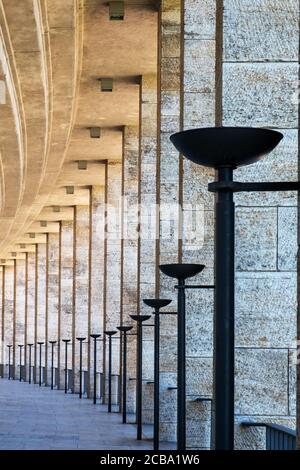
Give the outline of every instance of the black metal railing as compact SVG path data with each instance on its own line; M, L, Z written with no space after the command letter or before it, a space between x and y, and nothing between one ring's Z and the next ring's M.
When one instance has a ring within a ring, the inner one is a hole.
M266 430L266 450L296 450L296 431L284 426L272 423L258 422L241 422L242 426L249 427L264 427Z

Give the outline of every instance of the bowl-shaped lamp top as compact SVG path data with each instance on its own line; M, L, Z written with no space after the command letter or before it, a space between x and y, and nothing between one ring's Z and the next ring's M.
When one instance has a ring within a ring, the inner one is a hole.
M205 267L204 265L198 264L165 264L159 266L160 270L167 276L179 279L186 279L190 277L192 277L202 272Z
M143 299L143 302L148 306L155 309L159 309L164 307L168 305L173 301L169 299L161 299L157 298L159 299Z
M214 168L229 167L233 168L254 163L273 150L279 143L283 137L281 133L276 131L260 128L234 127L217 127L213 128L204 128L187 130L173 134L170 139L177 150L181 153L188 159L197 164Z

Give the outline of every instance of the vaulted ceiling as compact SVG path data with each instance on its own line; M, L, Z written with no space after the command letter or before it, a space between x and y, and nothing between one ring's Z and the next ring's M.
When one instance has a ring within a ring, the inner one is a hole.
M154 1L148 0L125 1L125 16L123 21L111 21L109 17L109 3L101 0L0 0L0 80L5 83L5 102L0 102L0 258L9 261L13 252L23 253L19 243L27 243L30 250L32 240L28 234L56 230L55 224L39 230L41 220L53 221L72 218L70 206L87 203L87 186L105 184L103 161L119 161L122 157L122 127L128 125L138 125L139 115L139 84L141 75L157 73L157 10ZM101 92L99 78L113 78L113 92ZM100 139L90 138L90 127L101 127ZM65 186L77 186L74 194L66 194ZM88 161L86 170L77 169L80 160ZM52 212L51 207L58 205L63 208L59 214Z

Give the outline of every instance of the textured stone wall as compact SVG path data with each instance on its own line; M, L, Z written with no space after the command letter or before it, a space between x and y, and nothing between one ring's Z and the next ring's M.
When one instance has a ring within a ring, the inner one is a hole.
M296 317L297 305L296 282L297 230L297 197L295 193L257 193L236 196L236 348L236 411L237 422L247 417L284 424L295 428L295 375ZM243 181L269 181L296 180L298 173L298 73L299 3L294 0L283 1L263 0L250 1L224 0L223 96L223 126L233 125L266 127L279 129L285 137L276 150L262 162L239 170L236 177Z
M65 349L61 339L72 339L73 313L73 272L74 274L73 265L73 240L74 232L73 221L61 221L61 250L60 273L60 300L61 302L60 307L59 328L58 326L59 334L59 348L55 347L56 353L59 353L57 358L58 362L58 367L60 371L60 384L63 388L64 381ZM52 340L57 340L56 335ZM71 351L70 353L70 362L71 360Z

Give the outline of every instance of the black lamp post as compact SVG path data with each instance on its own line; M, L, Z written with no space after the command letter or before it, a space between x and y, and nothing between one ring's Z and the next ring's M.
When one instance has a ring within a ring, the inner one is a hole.
M9 351L8 372L8 380L12 379L11 378L11 351L12 345L7 345Z
M121 333L123 337L123 359L122 380L122 422L125 424L127 420L127 332L131 330L134 327L130 326L120 326L116 328L121 332Z
M45 343L43 342L37 342L37 343L39 346L39 386L41 386L42 382L42 345Z
M267 129L221 127L217 128L197 129L180 132L171 136L171 140L177 149L187 158L197 164L214 168L217 172L217 181L208 185L209 191L216 193L215 208L215 315L214 326L214 402L215 412L214 435L214 442L216 450L230 450L234 448L234 271L234 249L235 207L233 199L233 192L258 191L276 191L299 190L300 186L299 182L240 183L233 181L233 171L240 166L251 164L256 162L275 148L283 137L281 133Z
M28 381L30 385L31 383L31 376L32 360L32 351L33 343L28 343L29 351L29 366L28 364L29 370L29 379Z
M61 341L65 343L65 386L64 391L66 395L68 391L68 345L70 341L70 339L64 339Z
M133 320L137 322L137 353L136 376L136 413L137 435L137 440L142 440L142 378L142 362L143 356L142 352L143 346L143 338L142 323L152 317L149 315L129 315Z
M53 390L54 386L54 345L58 342L56 341L49 341L49 342L51 345L51 390Z
M118 332L114 331L105 331L105 334L108 336L109 340L109 357L108 376L108 412L111 412L112 406L112 385L111 381L112 377L112 336L116 334Z
M25 346L20 344L18 345L19 349L19 369L20 367L19 374L19 380L21 383L22 379L22 348Z
M159 375L160 369L160 319L159 315L163 313L166 314L173 314L173 312L160 312L161 308L165 307L171 303L171 300L167 299L143 299L144 303L150 307L154 309L155 318L154 327L154 427L153 450L159 450L159 424L160 420L159 415L160 411L159 406L159 401L160 379Z
M180 452L186 450L186 347L185 343L186 337L186 326L185 303L185 280L198 274L206 267L200 264L169 264L167 265L160 265L160 270L167 276L178 279L178 292L177 343L177 448ZM202 286L196 286L199 288Z
M79 397L81 400L82 396L82 352L83 354L82 347L82 343L87 339L84 337L79 337L75 338L79 341L80 347L80 353L79 357L80 361L79 368Z
M93 403L96 404L97 398L97 339L102 335L100 334L91 334L90 337L93 338L94 342L94 369L93 367L94 372L93 391Z

